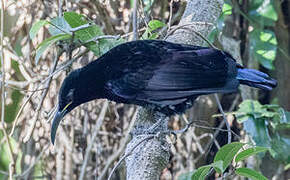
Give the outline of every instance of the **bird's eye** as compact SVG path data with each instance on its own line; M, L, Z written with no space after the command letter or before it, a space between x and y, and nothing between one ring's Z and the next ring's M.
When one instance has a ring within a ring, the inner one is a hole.
M72 102L73 101L74 93L74 89L70 89L66 97L68 102Z

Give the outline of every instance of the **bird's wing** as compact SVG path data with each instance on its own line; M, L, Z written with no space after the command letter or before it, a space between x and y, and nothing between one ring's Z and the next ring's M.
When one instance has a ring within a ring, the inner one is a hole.
M121 76L108 81L107 86L115 95L127 99L158 103L167 105L176 104L186 101L187 98L194 97L199 95L220 92L231 92L236 90L239 82L234 78L236 73L234 68L230 69L231 65L227 61L224 54L220 51L208 48L196 47L184 45L173 44L165 45L158 48L161 52L148 48L143 53L141 48L136 52L129 54L123 59L119 56L119 64L114 71L117 72L118 70L123 72ZM123 62L127 65L122 65Z

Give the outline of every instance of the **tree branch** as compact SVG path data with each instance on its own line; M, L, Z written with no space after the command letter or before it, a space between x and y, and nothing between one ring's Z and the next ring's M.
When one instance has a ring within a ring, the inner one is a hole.
M138 4L138 0L134 0L133 15L133 34L134 32L133 36L134 35L133 39L136 40L138 39L138 36L137 27L138 29L137 24L137 10L138 6L137 8Z

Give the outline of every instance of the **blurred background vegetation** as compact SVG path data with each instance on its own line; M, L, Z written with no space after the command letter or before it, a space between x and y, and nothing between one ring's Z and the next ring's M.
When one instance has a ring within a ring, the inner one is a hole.
M138 107L99 100L82 105L67 116L60 127L56 146L52 146L49 139L50 123L57 101L57 95L59 87L66 74L72 70L85 65L118 44L133 39L132 17L134 0L55 0L2 0L1 21L4 29L1 33L2 61L1 82L3 82L3 67L5 71L5 83L1 83L2 93L5 97L5 112L0 125L0 179L7 179L10 171L16 179L105 179L123 152L126 143L130 139L128 135ZM233 132L233 140L270 148L269 152L250 158L243 162L245 166L261 172L269 179L290 179L290 93L290 2L283 0L226 0L221 15L208 38L217 47L227 51L246 67L258 69L269 74L278 80L278 87L272 92L259 91L242 86L239 93L221 95L220 98ZM176 142L170 138L168 140L173 142L171 149L172 155L168 168L163 171L161 179L177 179L203 165L211 163L218 149L226 143L227 132L219 130L225 127L212 95L199 98L194 108L190 109L185 115L172 117L170 124L171 129L181 129L185 124L185 120L194 120L194 124L187 133L178 136ZM140 0L137 10L139 39L163 39L170 30L176 28L186 6L186 1L178 0ZM124 169L120 168L114 175L114 179L124 179ZM210 179L214 179L216 174L212 174ZM229 173L234 168L230 166ZM230 179L240 179L235 176Z

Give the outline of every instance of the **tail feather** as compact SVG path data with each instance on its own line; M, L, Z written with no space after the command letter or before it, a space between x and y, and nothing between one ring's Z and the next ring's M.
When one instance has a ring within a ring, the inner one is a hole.
M253 87L265 90L271 90L277 86L277 81L266 74L262 72L252 69L250 69L238 68L238 71L237 78L241 84L244 84Z

